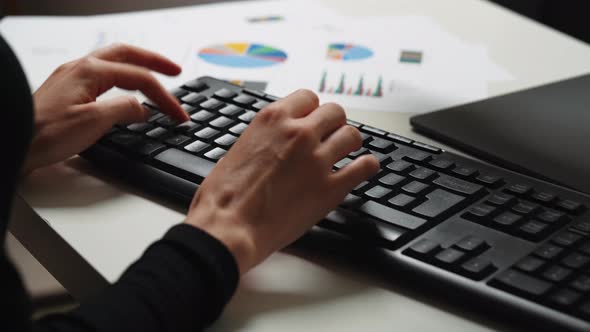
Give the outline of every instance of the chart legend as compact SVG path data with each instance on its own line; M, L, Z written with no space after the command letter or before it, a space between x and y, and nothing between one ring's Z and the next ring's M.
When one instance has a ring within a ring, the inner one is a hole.
M362 46L351 44L337 43L333 43L328 46L327 54L327 58L334 61L352 61L363 60L369 58L373 56L373 51L368 48Z
M400 55L400 59L399 61L403 63L411 63L418 64L422 63L423 53L419 51L414 51L402 50Z
M372 88L371 86L367 87L365 81L365 77L361 75L351 83L348 83L346 73L341 73L335 85L328 84L329 79L328 74L325 70L321 77L318 89L318 92L323 93L341 95L375 97L383 97L383 80L382 75L378 77Z
M283 51L273 47L261 44L251 43L227 43L214 45L201 49L198 53L198 57L209 63L227 67L244 68L257 68L271 66L279 64L287 60L287 54Z

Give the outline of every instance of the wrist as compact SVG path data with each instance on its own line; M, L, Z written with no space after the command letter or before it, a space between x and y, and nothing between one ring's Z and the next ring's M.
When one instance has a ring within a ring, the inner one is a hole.
M206 232L221 242L230 251L237 263L240 275L244 274L258 263L255 243L252 236L245 223L241 222L239 218L235 216L230 212L223 209L206 208L200 207L193 207L186 220L185 223L198 228Z

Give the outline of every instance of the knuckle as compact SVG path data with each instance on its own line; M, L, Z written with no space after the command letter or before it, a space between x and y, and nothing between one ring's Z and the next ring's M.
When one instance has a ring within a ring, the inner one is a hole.
M97 62L97 59L92 56L86 56L76 61L75 65L74 65L77 71L84 75L89 75L93 73Z
M271 105L259 111L255 118L256 121L266 124L274 124L279 121L283 118L283 112L278 108Z
M297 91L297 93L308 100L314 105L319 105L319 97L315 93L308 89L301 89Z

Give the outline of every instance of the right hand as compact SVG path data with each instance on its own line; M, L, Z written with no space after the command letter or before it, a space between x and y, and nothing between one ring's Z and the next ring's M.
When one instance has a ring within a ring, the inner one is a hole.
M340 203L348 192L361 182L376 174L380 168L375 156L367 155L358 158L340 170L333 172L332 165L352 152L360 148L362 144L360 134L356 128L346 125L346 117L342 108L335 104L325 104L318 108L318 97L310 91L299 90L286 98L271 104L261 111L232 148L205 179L193 198L186 222L207 232L224 243L236 259L242 275L274 252L293 242Z

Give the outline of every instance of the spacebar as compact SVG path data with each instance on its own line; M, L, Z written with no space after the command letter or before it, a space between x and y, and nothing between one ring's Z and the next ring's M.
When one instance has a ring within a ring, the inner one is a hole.
M374 217L385 221L391 224L411 230L415 229L427 221L425 219L419 218L408 214L401 211L395 210L376 202L372 201L366 201L359 209L359 210L369 215Z
M163 163L173 167L199 176L200 177L205 178L210 172L216 164L212 162L182 151L175 149L169 149L155 156L155 159Z

